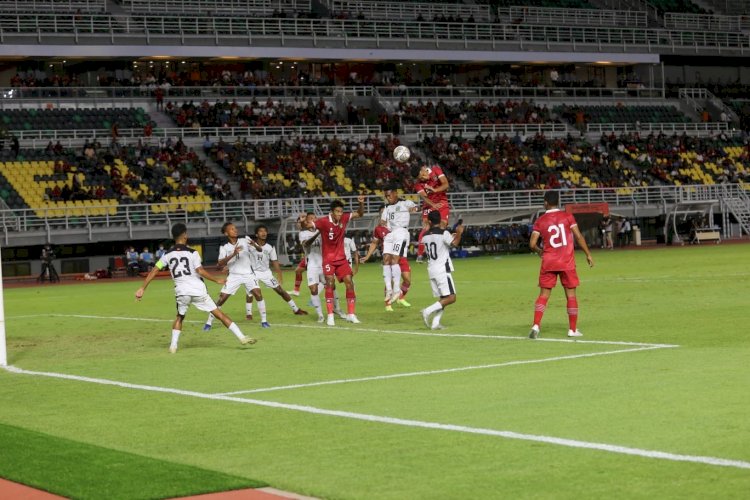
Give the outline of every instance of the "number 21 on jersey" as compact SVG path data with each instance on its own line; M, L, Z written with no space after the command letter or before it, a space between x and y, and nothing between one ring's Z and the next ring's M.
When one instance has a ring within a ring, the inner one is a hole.
M556 225L550 225L547 230L550 236L549 244L554 248L558 248L563 246L567 246L567 237L564 225L561 223Z

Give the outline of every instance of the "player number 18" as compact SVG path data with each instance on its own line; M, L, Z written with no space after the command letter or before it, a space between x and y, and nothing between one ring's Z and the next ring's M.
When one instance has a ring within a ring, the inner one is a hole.
M563 223L556 225L550 225L547 230L551 235L549 242L553 248L558 248L563 246L567 246L567 239L565 229Z

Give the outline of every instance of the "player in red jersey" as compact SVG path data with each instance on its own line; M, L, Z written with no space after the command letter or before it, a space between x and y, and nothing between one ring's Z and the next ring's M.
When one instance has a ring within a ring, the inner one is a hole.
M438 210L441 215L441 228L445 229L448 224L450 209L447 193L449 186L449 182L442 169L437 165L430 166L424 165L420 167L416 176L418 181L415 185L415 190L423 200L422 215L423 228L419 235L418 239L417 262L423 262L424 246L422 243L422 237L430 229L430 224L428 218L429 213L434 210Z
M400 296L395 302L405 307L411 307L411 304L404 299L410 287L411 281L411 269L407 257L400 257L399 261L399 265L401 272ZM360 261L361 264L367 261L378 247L382 248L385 237L389 232L388 228L384 225L379 223L373 231L372 240L365 256ZM385 292L385 307L386 311L393 311L392 304L392 299L393 295L392 290L388 289L387 282Z
M547 191L544 196L545 213L533 225L529 248L541 256L542 261L539 279L540 293L535 304L534 322L528 337L535 339L539 336L541 322L552 288L556 286L558 275L566 295L569 324L568 337L581 337L582 335L577 329L578 309L576 290L579 284L574 255L573 239L584 252L589 266L593 267L594 263L593 258L573 216L559 209L559 191ZM543 248L538 244L543 241Z
M346 258L344 247L344 239L347 225L350 220L362 217L364 213L364 196L360 195L357 199L359 204L357 212L344 212L343 203L339 200L332 201L329 215L316 219L309 228L313 230L317 229L321 234L323 271L326 281L325 293L327 312L327 325L331 326L335 325L334 316L334 292L336 278L344 282L346 288L347 310L347 321L354 323L360 323L355 314L355 307L356 297L352 277L353 272Z

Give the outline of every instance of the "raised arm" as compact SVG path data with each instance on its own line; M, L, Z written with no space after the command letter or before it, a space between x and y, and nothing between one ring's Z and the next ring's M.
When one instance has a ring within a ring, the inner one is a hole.
M358 208L356 212L352 212L351 217L351 219L360 218L364 215L364 204L365 196L360 194L357 199L358 203Z
M451 243L451 247L455 247L459 246L464 230L464 226L465 225L461 224L456 227L456 231L453 235L453 239Z

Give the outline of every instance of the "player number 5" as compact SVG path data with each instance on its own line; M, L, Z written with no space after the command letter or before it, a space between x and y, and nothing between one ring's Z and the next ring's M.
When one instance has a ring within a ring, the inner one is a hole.
M567 239L565 229L563 223L549 226L547 230L551 235L549 243L554 248L558 248L563 246L567 246Z

